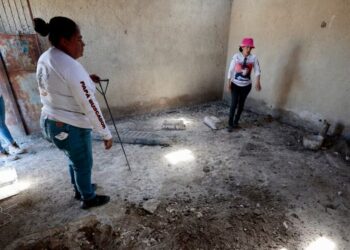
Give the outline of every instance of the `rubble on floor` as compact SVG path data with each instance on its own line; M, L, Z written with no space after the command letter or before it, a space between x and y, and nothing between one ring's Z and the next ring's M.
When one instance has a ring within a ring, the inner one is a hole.
M79 208L79 202L75 200L68 174L65 155L39 136L24 137L22 143L30 152L11 164L16 168L19 182L28 182L29 186L16 196L0 201L0 249L166 249L237 249L241 250L262 249L305 249L315 243L326 239L336 245L338 250L350 249L350 165L346 158L346 140L336 148L340 138L327 136L322 146L317 151L306 150L303 145L303 136L311 132L281 123L267 115L261 115L245 110L240 121L241 128L229 134L225 129L213 130L202 122L206 116L214 116L223 121L227 120L229 108L225 103L217 102L201 105L125 118L117 121L119 131L141 131L134 138L143 137L144 133L170 141L169 147L126 144L125 149L132 168L132 173L125 166L125 161L121 147L117 143L109 151L104 150L102 141L93 140L94 162L93 179L98 185L97 193L111 195L111 201L107 205L85 211ZM186 130L163 130L162 125L165 120L182 120L186 126Z

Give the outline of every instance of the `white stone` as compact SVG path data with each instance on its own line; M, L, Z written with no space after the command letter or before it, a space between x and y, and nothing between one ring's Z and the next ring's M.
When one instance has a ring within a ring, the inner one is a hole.
M19 191L17 183L17 175L16 170L14 167L10 166L3 166L5 167L0 167L0 200L4 199L11 196L15 195L19 193Z
M183 120L165 120L162 125L162 129L169 130L185 130L186 128L186 126Z
M161 202L155 199L151 199L143 203L143 208L147 211L151 213L155 213L154 212L158 207L158 206L160 203Z
M303 146L308 149L314 150L318 150L321 146L324 140L324 137L320 135L308 135L303 137Z
M214 116L205 116L204 121L205 124L211 128L215 130L222 129L224 126L223 122L218 118Z

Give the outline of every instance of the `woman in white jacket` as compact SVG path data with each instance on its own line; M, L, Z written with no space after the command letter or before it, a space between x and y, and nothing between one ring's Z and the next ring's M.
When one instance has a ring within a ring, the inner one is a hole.
M105 149L110 149L112 146L112 137L110 131L107 126L97 101L94 96L96 89L92 79L84 68L76 59L83 56L84 44L78 25L72 20L68 18L59 16L51 19L49 23L39 18L34 19L35 31L44 36L49 36L49 40L52 46L40 56L37 67L37 77L42 105L42 116L44 123L44 128L47 135L54 144L68 156L69 160L69 170L71 177L71 181L76 191L75 198L81 201L81 208L84 209L105 204L110 200L109 196L95 194L95 188L91 181L91 172L93 164L91 130L94 129L100 134L104 141Z

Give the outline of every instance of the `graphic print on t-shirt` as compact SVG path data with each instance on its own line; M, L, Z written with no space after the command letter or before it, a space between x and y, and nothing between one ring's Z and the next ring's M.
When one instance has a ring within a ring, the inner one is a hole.
M246 58L242 61L244 62L236 62L234 70L235 72L235 76L234 76L236 80L243 81L249 81L251 78L251 73L253 66L253 64L247 62L247 58Z

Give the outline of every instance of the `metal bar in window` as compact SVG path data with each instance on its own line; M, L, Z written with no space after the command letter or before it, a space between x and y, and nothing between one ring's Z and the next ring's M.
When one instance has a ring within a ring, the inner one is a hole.
M23 24L21 18L20 18L21 16L18 9L16 1L17 2L16 0L15 0L14 3L16 10L17 15L21 29L22 32L25 33L25 27L23 27Z
M11 27L7 13L4 2L4 0L1 0L5 16L6 16L7 25L9 29L10 30L6 33L10 33L12 28Z
M27 26L28 32L30 31L30 27L27 20L26 14L25 13L27 12L25 12L22 0L20 0L22 8L22 10L25 20ZM29 4L29 2L27 1L28 6Z
M10 9L11 15L14 23L15 29L15 34L18 34L19 30L20 31L17 26L14 15L13 13L11 4L9 0L8 1L8 5Z

